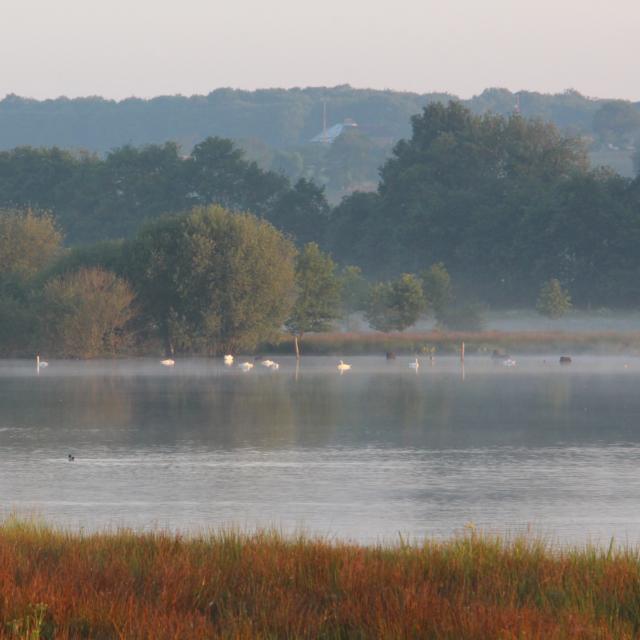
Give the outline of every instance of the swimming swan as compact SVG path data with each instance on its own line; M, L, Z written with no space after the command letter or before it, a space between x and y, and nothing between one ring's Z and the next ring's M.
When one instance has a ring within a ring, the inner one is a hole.
M341 359L339 363L337 366L338 371L343 372L349 370L352 368L351 364L346 364Z
M161 361L160 364L166 367L172 367L175 365L175 361L172 359L168 358Z
M247 372L251 370L254 366L253 363L248 362L244 362L239 365L239 367L242 371Z
M232 365L234 361L234 359L233 355L227 354L228 355L224 355L224 364L227 365Z

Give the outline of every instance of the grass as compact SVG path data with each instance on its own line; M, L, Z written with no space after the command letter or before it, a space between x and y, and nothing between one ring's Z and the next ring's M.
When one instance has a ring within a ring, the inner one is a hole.
M367 547L302 537L286 537L270 532L243 534L232 531L188 538L164 532L138 533L123 531L85 535L52 529L39 524L9 519L0 525L0 638L109 638L190 639L218 638L259 639L292 638L326 639L403 638L492 639L637 638L640 633L640 553L632 548L590 548L554 550L541 541L520 538L509 541L479 535L472 531L446 542Z
M403 353L423 353L434 347L437 353L455 353L464 340L466 353L489 353L494 349L503 349L508 351L538 353L554 351L620 353L640 353L640 332L581 332L499 331L465 332L430 331L426 332L381 333L377 332L332 332L306 335L302 343L302 352L309 354L382 354L388 351ZM270 352L293 353L293 339L289 336L282 336L278 342L264 346L264 350Z

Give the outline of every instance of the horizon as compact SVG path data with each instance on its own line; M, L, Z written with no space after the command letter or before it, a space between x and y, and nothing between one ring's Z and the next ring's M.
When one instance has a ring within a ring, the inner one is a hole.
M133 95L145 99L159 95L200 95L217 86L251 91L261 87L331 86L348 83L354 86L416 92L451 92L461 97L476 95L485 87L525 88L544 93L557 93L571 86L585 96L615 96L620 99L640 100L633 62L640 57L636 26L640 21L640 6L631 0L611 0L603 12L576 0L541 0L533 6L501 0L461 0L454 5L443 5L432 0L399 0L392 8L363 0L325 0L320 10L293 0L241 0L221 8L204 0L184 0L178 5L159 5L151 0L113 0L109 3L62 0L54 4L43 0L25 0L5 7L0 32L0 56L10 61L0 79L0 95L15 94L41 100L56 96L79 97L100 95L117 101Z
M513 95L534 94L545 96L559 96L573 92L588 100L597 101L623 101L635 103L640 103L640 98L636 100L624 97L587 94L574 87L569 87L555 91L542 91L525 88L517 89L501 86L488 86L478 92L468 95L461 95L449 90L433 90L417 91L406 89L384 87L358 86L348 82L340 84L326 85L280 86L263 86L252 88L245 88L238 86L217 86L207 91L191 93L161 93L149 95L128 95L119 97L102 94L81 94L77 95L67 94L52 95L40 97L10 92L0 95L0 102L12 97L40 102L63 100L99 99L119 103L132 100L150 101L161 98L186 98L205 97L217 91L225 90L250 93L274 91L305 91L322 89L331 91L344 87L356 91L388 92L420 96L435 94L443 94L462 101L468 101L478 97L488 91L507 91Z

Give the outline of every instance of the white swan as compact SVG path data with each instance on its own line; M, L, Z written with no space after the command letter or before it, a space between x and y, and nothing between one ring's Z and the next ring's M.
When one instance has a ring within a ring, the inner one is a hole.
M414 362L410 362L409 365L410 368L416 370L416 373L419 369L420 365L418 359L416 358Z
M234 361L234 359L233 355L229 354L225 355L224 356L224 364L227 365L232 365Z
M268 359L266 360L261 361L261 364L266 367L270 368L275 364L277 364L273 361Z
M349 370L351 370L352 366L351 364L347 364L340 360L338 365L337 366L338 371L343 372Z
M172 359L168 358L161 361L160 364L166 367L172 367L175 365L175 361Z
M254 366L253 363L248 362L244 362L240 364L239 363L239 367L242 371L247 372L251 370Z
M515 367L517 363L514 359L511 358L507 358L509 359L503 360L502 365L505 367L512 368L510 367Z

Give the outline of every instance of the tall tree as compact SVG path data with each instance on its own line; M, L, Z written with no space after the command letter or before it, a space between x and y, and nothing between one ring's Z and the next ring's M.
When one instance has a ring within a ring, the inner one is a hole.
M536 307L539 313L553 319L557 319L571 309L571 299L568 291L564 289L558 279L554 278L547 282L541 287Z
M424 310L426 304L420 280L412 274L402 274L397 281L376 284L372 287L365 316L372 328L385 332L394 331L401 331L415 324Z
M300 357L300 343L305 333L324 331L331 327L331 322L340 316L340 281L336 273L336 268L335 264L329 255L323 253L315 243L308 243L296 257L295 279L296 285L296 297L292 312L285 324L286 328L294 337L296 356Z
M44 286L41 309L43 346L48 351L65 357L88 358L115 353L129 342L128 325L134 314L133 307L134 294L126 282L112 273L101 269L83 269L52 279Z
M427 307L436 317L442 315L453 300L453 296L450 276L443 263L436 263L420 274L424 294Z
M243 348L252 348L259 342L269 337L282 325L291 307L294 282L294 246L271 225L249 214L233 214L218 206L195 207L189 214L163 218L147 225L125 249L131 275L143 310L160 331L168 355L176 349L206 351L212 353L233 352Z
M0 280L15 279L29 279L53 261L62 251L62 236L52 216L47 213L39 213L29 209L25 210L7 209L0 211Z

